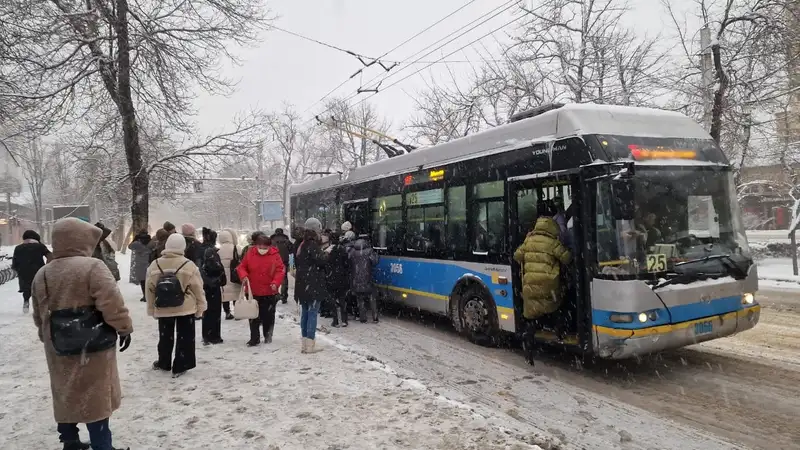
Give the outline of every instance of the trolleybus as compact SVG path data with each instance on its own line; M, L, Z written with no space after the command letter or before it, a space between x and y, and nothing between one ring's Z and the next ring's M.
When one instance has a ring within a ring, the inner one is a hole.
M540 319L536 340L604 358L619 359L685 346L726 336L755 327L761 310L755 296L758 285L757 269L751 257L737 200L732 170L723 152L700 125L680 113L643 108L584 104L549 105L512 118L510 124L354 169L348 175L333 175L291 187L291 212L294 224L301 226L307 217L317 217L325 227L334 228L346 220L352 223L357 233L367 234L381 257L374 276L382 298L449 317L457 330L478 344L490 344L503 334L523 332L520 266L511 257L537 219L537 204L560 197L568 210L572 263L563 269L569 289L559 310Z

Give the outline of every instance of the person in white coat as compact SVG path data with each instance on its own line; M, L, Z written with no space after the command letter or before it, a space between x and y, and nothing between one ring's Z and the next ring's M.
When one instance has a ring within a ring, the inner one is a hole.
M222 302L226 320L230 320L234 318L230 308L231 302L235 303L239 296L242 288L241 284L231 282L231 265L237 266L233 261L241 261L242 257L241 251L236 242L236 235L234 231L227 229L220 232L218 236L219 246L218 254L223 264L228 282L222 289Z

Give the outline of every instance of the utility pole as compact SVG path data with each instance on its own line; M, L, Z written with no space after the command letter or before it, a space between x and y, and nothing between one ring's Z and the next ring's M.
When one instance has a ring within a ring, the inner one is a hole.
M260 150L258 154L258 186L259 192L258 213L257 218L258 224L257 229L260 230L263 223L263 217L260 216L263 210L263 203L265 199L264 190L264 164L264 143L262 142Z
M710 90L714 80L713 71L713 59L711 47L711 30L706 23L700 31L701 50L702 89L703 103L703 125L706 130L710 130L711 126L712 107L711 94Z

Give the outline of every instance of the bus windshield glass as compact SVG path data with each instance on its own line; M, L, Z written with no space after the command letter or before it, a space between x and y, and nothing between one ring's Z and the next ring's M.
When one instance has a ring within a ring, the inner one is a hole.
M632 220L621 220L612 214L613 191L610 180L598 182L596 202L597 220L596 236L600 274L608 275L647 275L657 276L693 274L706 277L730 275L739 278L745 277L751 261L744 227L736 200L733 176L731 171L669 167L657 168L638 167L631 181L634 189L634 214Z

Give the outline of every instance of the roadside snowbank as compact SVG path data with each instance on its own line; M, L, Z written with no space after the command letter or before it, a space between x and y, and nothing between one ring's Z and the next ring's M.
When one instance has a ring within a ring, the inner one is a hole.
M761 288L800 289L800 276L793 275L792 262L791 258L767 258L757 262L758 266L759 284Z
M247 349L248 322L223 321L224 344L208 347L198 346L198 368L177 380L149 368L156 356L157 322L146 316L144 304L139 302L138 286L126 282L130 256L118 255L122 278L120 284L134 319L135 330L131 348L118 356L124 396L122 407L111 419L116 445L139 449L363 449L541 449L539 437L509 431L490 419L472 412L470 407L438 398L418 382L401 377L381 363L331 344L329 339L326 350L313 355L300 355L299 329L290 316L277 320L273 344ZM58 445L53 421L46 362L30 317L22 316L20 296L8 285L0 287L0 391L4 393L0 409L0 427L7 431L0 436L0 448L55 449Z

